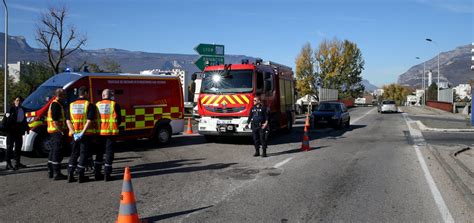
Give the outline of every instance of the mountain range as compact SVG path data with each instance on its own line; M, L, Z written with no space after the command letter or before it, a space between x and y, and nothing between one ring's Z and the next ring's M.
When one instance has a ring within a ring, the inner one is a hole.
M70 55L66 60L64 65L73 68L81 66L84 62L97 64L102 67L104 59L115 61L120 65L122 72L131 73L138 73L144 70L150 70L154 69L169 70L175 68L179 68L184 70L189 74L200 71L193 63L198 59L200 55L184 54L162 53L154 53L123 50L124 49L106 48L107 49L89 50L84 50L78 51ZM9 36L8 47L8 63L15 63L18 61L47 61L46 53L41 49L33 48L29 45L24 37L20 36ZM242 59L248 59L252 61L256 58L244 55L225 55L225 63L240 63ZM369 83L369 81L364 79L363 84L368 92L379 88ZM4 33L0 33L0 45L4 46ZM0 60L3 61L3 53L0 53Z
M470 80L474 80L474 73L471 69L471 56L474 56L471 52L473 46L469 45L465 45L456 48L453 50L445 52L441 52L439 55L440 78L440 82L447 82L451 86L456 86L460 84L467 84ZM437 83L438 71L438 57L436 56L426 61L412 67L407 71L399 76L398 83L402 85L414 87L420 87L422 84L423 64L424 62L426 75L425 77L426 84L428 81L428 77L427 73L431 70L432 74L432 81Z

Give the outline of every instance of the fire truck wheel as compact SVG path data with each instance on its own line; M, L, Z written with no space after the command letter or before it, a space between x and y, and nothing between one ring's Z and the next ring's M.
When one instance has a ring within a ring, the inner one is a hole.
M164 145L168 144L171 138L171 127L167 125L160 125L156 127L155 136L155 141L160 145Z
M33 152L35 156L40 157L47 157L47 156L49 153L49 137L48 137L45 135L38 135L35 140L33 148Z

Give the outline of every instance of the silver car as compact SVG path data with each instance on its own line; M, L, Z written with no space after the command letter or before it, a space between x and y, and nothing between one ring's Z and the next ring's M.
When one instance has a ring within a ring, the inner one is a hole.
M398 108L395 102L396 101L390 100L385 100L380 103L378 108L378 112L384 113L385 112L398 112Z

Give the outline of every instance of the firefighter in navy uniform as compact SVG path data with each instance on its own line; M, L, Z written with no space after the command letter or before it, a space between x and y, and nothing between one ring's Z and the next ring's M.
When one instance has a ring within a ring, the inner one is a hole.
M48 174L49 178L54 178L54 180L63 180L67 178L66 176L61 173L61 167L62 157L61 153L62 143L66 129L65 118L65 111L63 107L62 103L66 98L66 94L63 89L58 88L55 92L56 97L52 102L49 107L47 115L47 131L50 135L51 149L49 153L47 166L48 168Z
M88 90L85 86L79 87L79 98L70 104L68 112L66 114L66 122L69 129L69 135L74 137L71 154L68 165L68 182L72 182L76 181L74 178L74 173L77 167L79 176L78 181L80 183L88 181L90 179L85 176L85 169L89 155L89 147L91 139L95 133L95 130L93 126L93 120L94 122L96 113L95 106L88 101L89 93L88 95Z
M112 165L114 157L114 153L113 149L114 145L114 137L119 134L119 127L121 123L121 109L118 103L113 100L113 96L111 90L105 88L102 93L102 100L96 103L96 107L99 114L98 128L99 140L100 146L97 153L94 165L95 173L95 179L99 180L103 178L106 182L107 181L113 180L111 176L112 170ZM104 167L104 171L105 177L101 173L102 164ZM106 157L104 165L104 152Z
M268 128L268 110L261 103L260 99L256 97L254 100L254 105L251 110L248 117L247 123L245 128L248 128L249 123L251 124L252 134L255 148L255 152L254 156L260 156L260 144L262 148L262 157L267 157L266 151L267 147L267 138L269 129Z

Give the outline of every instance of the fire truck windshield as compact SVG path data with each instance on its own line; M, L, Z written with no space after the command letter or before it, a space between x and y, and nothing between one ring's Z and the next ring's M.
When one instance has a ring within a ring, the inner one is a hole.
M26 98L22 104L22 106L26 109L31 111L35 111L40 109L53 97L55 90L59 87L57 86L40 86L39 88Z
M205 72L202 79L201 90L202 93L247 93L252 92L253 88L252 82L253 72L252 70L221 70L217 71L211 71Z

